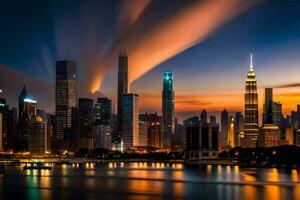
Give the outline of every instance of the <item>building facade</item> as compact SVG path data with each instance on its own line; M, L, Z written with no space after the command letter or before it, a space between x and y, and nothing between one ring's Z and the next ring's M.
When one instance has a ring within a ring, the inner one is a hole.
M78 149L91 149L93 148L93 144L92 140L93 136L93 126L92 128L93 122L93 99L83 98L79 98L78 103Z
M271 124L264 124L260 129L260 130L258 138L258 147L270 147L279 146L280 142L279 133L279 129L277 125Z
M30 154L31 155L45 155L47 150L47 141L46 124L44 120L41 116L33 116L31 119L29 127L28 145Z
M70 150L68 146L63 146L64 142L68 140L70 134L72 134L71 130L72 120L72 108L77 108L77 85L76 64L74 61L62 60L64 61L56 61L56 77L55 100L55 111L56 117L54 137L55 145L57 149L66 150ZM71 140L67 142L72 142Z
M122 98L123 105L122 112L122 119L123 127L122 125L123 137L123 150L129 152L134 150L134 147L138 147L139 145L139 115L139 99L137 94L134 94L130 93L128 94L124 94Z

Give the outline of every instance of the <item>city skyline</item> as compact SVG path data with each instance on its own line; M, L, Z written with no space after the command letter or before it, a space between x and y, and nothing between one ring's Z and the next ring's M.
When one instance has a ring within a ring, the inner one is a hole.
M259 111L262 112L263 88L268 87L274 87L274 100L282 103L285 115L296 108L296 104L299 99L297 73L297 68L299 61L297 54L299 40L296 36L300 32L297 26L300 22L296 12L299 5L290 1L283 3L278 1L262 3L236 17L217 30L207 39L159 65L134 82L131 87L134 93L139 93L141 110L160 113L161 103L160 92L162 88L160 84L160 74L165 70L172 70L176 79L174 86L176 90L176 117L182 120L190 114L199 113L204 107L211 112L219 112L225 108L231 112L243 111L243 79L248 69L250 52L253 52L258 82L259 104ZM53 29L45 28L34 20L37 15L45 16L39 12L28 16L31 20L23 24L28 28L28 36L33 42L32 49L41 50L42 55L34 53L30 50L26 50L24 36L21 37L19 43L12 42L11 46L20 47L15 53L10 53L10 48L2 48L0 62L11 67L9 69L1 66L1 72L11 74L11 80L18 79L10 69L13 68L30 75L29 79L37 79L47 86L54 82L54 68L56 60L71 58L77 62L79 78L82 86L79 90L79 97L85 97L88 90L85 85L86 80L83 76L83 69L84 63L79 51L80 49L76 43L70 44L70 40L62 41L65 47L65 51L69 50L69 53L61 54L57 53L58 46L52 43L54 39L38 41L34 38L52 38ZM75 10L84 3L70 4L73 9L66 11L63 3L54 5L58 8L53 25L60 30L60 26L55 22L60 19L72 27L82 25L75 22L78 17L94 16L95 12L90 15L82 11ZM116 111L116 69L110 69L99 91L106 96L113 100L113 110ZM152 2L146 9L143 17L147 18L156 14L160 16L168 3ZM39 102L49 99L41 107L49 111L54 111L54 104L49 101L53 98L54 89L50 87L50 94L45 97L38 96L36 91L32 92ZM110 8L117 11L116 5L120 5L118 1L111 3L96 3L92 1L86 4L87 9L93 6L100 9ZM9 86L5 85L4 77L0 77L1 87L4 97L14 106L17 100L11 100L13 95L8 90ZM108 35L108 42L114 34L111 28L102 32L96 28L95 33L99 32L99 36ZM109 27L116 26L112 22L115 17L103 11L103 16L111 23ZM183 9L186 5L177 1L169 9ZM22 20L19 15L28 13L21 11L10 16L12 20ZM20 30L6 24L7 34L15 30L14 34L19 34ZM8 12L10 3L8 1L3 7L4 13ZM44 8L50 13L53 8L47 2ZM282 22L286 23L287 28L283 30L279 27ZM44 18L46 24L53 22L53 19ZM58 35L62 36L67 35L65 31L58 31ZM114 66L117 67L116 59L118 52L114 57ZM62 16L74 13L67 19ZM3 46L8 47L7 41L3 41ZM31 88L32 82L31 80L26 87ZM39 5L35 5L30 9L37 9ZM38 27L42 28L40 32L35 31ZM99 28L104 24L99 20ZM26 6L20 3L13 6ZM1 33L2 41L6 36ZM97 52L97 46L91 46ZM49 59L42 60L43 55ZM257 17L263 19L256 22ZM24 60L24 55L29 56ZM152 7L158 7L157 11ZM265 14L267 9L269 15ZM44 42L47 48L43 47ZM274 79L273 74L278 78ZM278 20L273 21L273 17ZM189 77L188 81L185 77ZM222 103L219 99L223 99Z

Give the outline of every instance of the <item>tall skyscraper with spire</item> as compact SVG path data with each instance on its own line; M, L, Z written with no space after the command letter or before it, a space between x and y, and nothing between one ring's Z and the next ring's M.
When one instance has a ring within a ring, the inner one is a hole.
M247 75L246 79L245 94L245 128L243 137L241 139L241 146L244 147L256 147L257 143L258 133L258 101L257 86L257 82L253 67L253 63L252 54L250 56L250 68Z
M172 133L174 133L175 124L174 109L174 100L173 79L173 73L170 71L166 71L164 72L163 81L162 102L163 125L163 148L170 149L171 149L171 137Z
M128 59L127 55L125 51L122 51L119 55L118 74L118 98L117 115L118 137L122 136L119 134L122 134L122 125L123 107L122 109L123 101L123 95L128 93Z

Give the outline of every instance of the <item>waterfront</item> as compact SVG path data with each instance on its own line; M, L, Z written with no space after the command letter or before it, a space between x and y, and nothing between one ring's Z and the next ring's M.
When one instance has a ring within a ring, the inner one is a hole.
M21 166L17 167L7 167L5 171L5 176L0 179L2 199L109 199L201 199L270 199L274 200L279 199L300 199L300 191L299 172L295 169L288 170L271 168L272 169L242 168L235 166L222 166L204 165L197 167L190 168L178 163L155 163L137 162L133 163L113 162L104 162L99 164L88 163L84 165L75 164L71 165L58 165L54 166L53 170L23 170Z

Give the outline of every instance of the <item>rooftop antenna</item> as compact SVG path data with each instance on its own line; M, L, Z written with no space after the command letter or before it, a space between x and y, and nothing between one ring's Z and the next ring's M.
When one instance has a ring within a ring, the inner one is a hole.
M253 70L253 55L254 54L250 53L250 70Z

